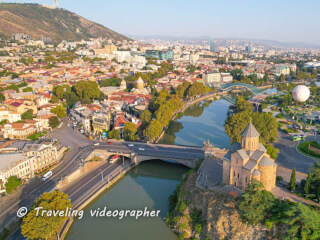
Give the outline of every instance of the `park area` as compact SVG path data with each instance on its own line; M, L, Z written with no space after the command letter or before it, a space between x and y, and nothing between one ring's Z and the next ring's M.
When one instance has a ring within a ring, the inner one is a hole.
M306 141L308 142L304 142L298 145L298 150L306 155L307 155L314 158L320 159L320 144L316 141Z

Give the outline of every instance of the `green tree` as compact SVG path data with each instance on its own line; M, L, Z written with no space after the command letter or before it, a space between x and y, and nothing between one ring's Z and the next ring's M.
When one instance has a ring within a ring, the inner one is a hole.
M51 192L47 192L41 195L36 201L32 208L28 213L23 219L21 228L21 232L23 236L29 239L46 239L49 237L54 236L58 234L59 229L67 217L65 216L46 216L48 215L41 210L52 211L66 211L67 209L72 207L71 202L68 198L68 195L62 192L58 191ZM36 208L42 208L38 210L39 214L37 216L37 212Z
M34 110L30 109L28 110L21 115L21 118L25 120L26 119L33 119L33 111Z
M236 101L236 108L238 113L244 111L251 113L253 110L253 106L241 96L239 96Z
M282 82L286 81L286 76L283 74L281 74L279 78L279 81Z
M88 99L92 100L93 99L98 99L100 96L100 91L97 83L92 81L86 81L80 80L82 81L78 81L73 87L73 90L77 95L80 98L81 102L84 98L86 100Z
M308 175L306 179L306 181L304 187L304 192L307 196L309 194L310 190L311 177L311 173L309 170Z
M52 104L53 103L59 103L59 99L56 95L52 95L50 100Z
M152 115L150 111L146 109L146 110L143 111L140 116L140 120L141 120L144 126L148 126L146 125L149 124L152 118Z
M295 190L296 180L296 172L295 167L292 171L290 181L289 188L292 192L293 191Z
M1 104L5 99L5 97L1 92L0 94L0 100Z
M53 129L57 127L58 125L59 127L60 122L58 118L55 116L53 116L49 118L49 126Z
M152 141L161 134L162 129L162 125L157 119L153 119L150 124L143 132L144 137L148 138Z
M64 94L72 92L71 91L71 87L69 85L65 84L61 85L58 85L53 88L53 93L56 97L57 95L57 98L61 99L64 98Z
M9 193L10 193L15 190L20 186L22 182L21 183L21 179L20 179L16 176L13 176L9 177L6 184L5 183L6 192Z
M136 140L137 136L136 135L137 131L137 127L134 123L130 122L126 122L124 127L123 129L124 139L127 141L132 141Z
M241 134L249 123L251 118L250 114L249 114L246 112L241 112L236 114L235 114L228 118L227 119L225 125L225 131L228 135L230 139L231 144L235 142L241 143Z
M56 114L59 118L63 118L66 117L67 113L66 115L66 109L61 105L56 106L53 110L52 108L51 112Z
M116 77L111 77L113 78L103 79L100 83L100 87L116 86L120 86L121 82L121 79Z
M74 105L75 103L79 101L79 97L73 92L69 92L71 93L65 93L64 96L66 100L66 103L69 107Z
M287 240L296 239L301 239L305 240L310 239L320 239L320 214L306 206L304 206L300 201L296 204L292 204L288 210L284 212L283 222L288 229L283 239Z
M314 166L311 167L312 176L311 177L311 183L310 187L311 193L315 194L317 200L320 201L320 163L319 161L315 161Z
M275 148L272 144L269 144L265 145L265 146L267 150L268 155L269 154L272 159L277 159L279 151L279 149Z
M119 130L114 129L114 130L109 131L108 134L108 138L111 139L115 139L119 140L120 138L120 134Z
M262 190L263 186L259 181L253 179L251 183L249 184L247 189L242 193L239 204L239 209L241 213L242 218L246 221L251 224L256 224L264 220L272 208L275 200L273 194L265 190Z
M31 87L27 87L23 89L23 92L33 92L33 89Z

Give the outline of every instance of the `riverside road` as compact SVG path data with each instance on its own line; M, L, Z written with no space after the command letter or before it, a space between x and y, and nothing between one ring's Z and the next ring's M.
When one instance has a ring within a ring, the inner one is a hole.
M137 155L147 155L162 158L170 157L184 159L195 159L204 158L204 153L202 148L196 147L168 145L156 144L151 144L135 142L128 142L114 141L110 143L104 142L99 142L99 145L94 145L96 142L89 142L78 132L65 124L62 128L52 134L49 138L55 138L71 148L70 152L66 154L62 161L53 169L53 175L48 181L43 182L37 177L31 180L28 184L24 185L21 191L5 197L0 200L0 224L1 228L5 227L16 218L16 213L19 208L24 206L29 207L34 201L38 197L44 192L52 190L60 180L74 171L83 164L82 160L87 158L94 149L103 149L115 153L133 153ZM101 181L101 176L108 178L108 174L118 167L120 163L110 164L106 161L102 166L88 174L66 188L66 193L70 194L70 198L74 204L79 202L85 194L89 192L92 187L96 186L99 181ZM68 141L65 140L68 135Z

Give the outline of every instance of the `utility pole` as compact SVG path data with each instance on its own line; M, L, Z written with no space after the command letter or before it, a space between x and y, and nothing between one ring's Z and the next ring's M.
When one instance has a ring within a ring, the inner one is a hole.
M104 182L103 177L103 172L104 171L100 170L101 174L101 178L102 184Z

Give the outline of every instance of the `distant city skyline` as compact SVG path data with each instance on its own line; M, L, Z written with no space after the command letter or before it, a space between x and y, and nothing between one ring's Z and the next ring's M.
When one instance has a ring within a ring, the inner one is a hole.
M317 18L320 7L320 1L314 0L298 1L300 0L286 0L278 1L274 0L264 1L245 0L241 1L235 0L222 1L210 0L202 0L197 2L189 0L164 0L160 1L150 0L126 0L116 1L94 0L89 2L84 0L59 0L59 6L76 13L90 20L101 24L124 35L141 36L157 35L164 36L171 36L175 37L180 36L190 37L203 36L212 36L215 38L243 38L273 40L285 42L303 42L320 45L320 24ZM2 2L53 4L53 0L40 0L36 1L20 0L11 0Z

